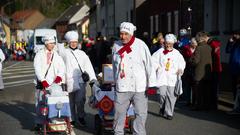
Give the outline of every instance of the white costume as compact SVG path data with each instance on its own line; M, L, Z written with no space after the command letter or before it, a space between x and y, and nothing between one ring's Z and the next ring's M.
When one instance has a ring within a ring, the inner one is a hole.
M84 106L86 99L86 84L83 80L81 76L82 76L82 72L86 71L89 75L89 80L96 80L96 78L94 70L89 58L84 51L78 49L78 47L73 49L69 47L70 48L65 48L63 44L59 44L58 46L59 54L62 56L66 66L66 78L67 90L69 93L70 102L72 117L72 121L74 121L78 118L83 118L85 114L84 107ZM74 41L78 41L78 36L77 32L73 31L70 31L65 34L65 39L69 42ZM75 106L77 107L75 110Z
M156 74L157 82L157 86L159 87L159 91L158 91L160 99L160 113L165 117L172 117L176 100L176 95L175 97L174 91L177 80L177 73L180 69L183 73L186 64L184 59L183 57L178 50L174 49L164 54L165 48L161 48L152 55L152 57L153 67ZM169 34L168 36L167 34L165 38L166 42L176 43L176 39L173 34Z
M116 91L115 108L114 131L115 135L124 135L124 126L127 108L129 107L130 101L133 102L134 107L136 115L133 126L134 130L134 134L146 135L145 125L147 117L147 107L148 109L147 101L147 97L145 92L148 87L155 86L155 80L151 79L152 67L151 55L147 46L143 41L133 36L133 33L136 28L134 25L128 22L123 22L120 26L120 32L126 32L131 35L131 40L127 43L128 45L123 45L121 41L115 42L113 48L113 63L112 61L113 67L114 78L116 85ZM130 44L130 48L126 48L132 50L129 52L125 51L121 54L119 50L123 50Z
M64 82L65 74L65 65L63 60L62 57L60 57L58 53L54 51L51 51L51 53L45 48L37 52L37 53L34 59L34 64L35 74L37 78L35 78L41 82L46 81L49 85L53 84L57 76L61 77L62 78L62 82ZM43 92L42 90L37 89L35 93L36 105L36 110L37 116L35 120L35 123L38 124L42 124L43 122L43 118L41 117L39 109L40 105L39 103L42 102L42 98ZM55 39L53 42L54 37L50 36L46 37L45 38L45 44L50 43L55 43ZM51 66L49 68L49 66L51 62ZM50 54L49 56L47 55Z
M56 77L57 76L61 77L63 80L64 83L65 73L65 65L63 60L62 57L60 57L58 53L54 51L53 52L52 57L53 55L52 63L49 69L46 77L44 77L46 73L49 66L49 64L47 64L47 52L49 51L45 49L41 49L36 55L34 59L34 65L35 73L37 77L37 79L41 81L46 80L50 86L53 83Z
M5 56L1 48L0 50L0 89L4 89L4 87L2 75L2 64L5 59Z

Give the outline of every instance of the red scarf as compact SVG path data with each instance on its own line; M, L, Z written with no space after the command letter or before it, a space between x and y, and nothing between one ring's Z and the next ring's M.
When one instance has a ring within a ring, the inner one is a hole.
M119 55L122 56L122 54L126 51L127 54L131 52L132 50L130 47L133 43L135 41L135 37L133 35L132 37L128 43L124 44L122 45L124 45L118 52Z
M174 51L172 50L166 50L166 49L163 51L164 55L169 54L167 53Z
M135 40L135 38L133 35L132 37L128 43L122 45L125 45L118 51L118 55L119 54L121 58L120 65L120 77L121 79L125 77L124 66L124 64L122 60L123 60L124 56L124 54L125 50L128 55L131 51L132 52L131 46Z

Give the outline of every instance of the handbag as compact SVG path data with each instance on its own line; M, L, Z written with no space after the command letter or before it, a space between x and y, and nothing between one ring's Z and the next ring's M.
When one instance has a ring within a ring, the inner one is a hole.
M89 74L85 71L83 72L77 59L73 52L71 50L71 52L76 60L78 64L80 70L82 74L81 76L84 82L88 82L90 79Z
M175 86L174 93L177 97L178 96L182 95L183 92L182 87L182 83L181 76L179 75L177 75L177 81Z
M37 83L35 87L37 88L35 89L38 89L42 90L43 88L42 82L40 80L36 79L37 81ZM49 64L49 66L44 76L44 79L46 77L50 68L52 62ZM54 52L51 59L51 62L53 60ZM36 78L37 78L37 77L36 76Z

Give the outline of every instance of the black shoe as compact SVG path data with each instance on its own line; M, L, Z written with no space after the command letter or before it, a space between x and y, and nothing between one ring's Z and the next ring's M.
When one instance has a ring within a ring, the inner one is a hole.
M80 118L78 119L81 126L85 126L86 124L86 120L85 122L84 118Z
M73 128L75 125L75 121L71 121L70 123Z
M42 127L42 125L40 124L36 124L34 128L34 131L40 131Z
M164 116L164 109L160 109L159 112L159 116L162 116L160 117Z
M168 120L172 120L173 118L173 116L166 115L168 116L164 117Z

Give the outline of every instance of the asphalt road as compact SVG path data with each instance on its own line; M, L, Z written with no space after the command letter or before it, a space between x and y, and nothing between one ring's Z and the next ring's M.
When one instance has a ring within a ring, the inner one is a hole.
M32 62L9 62L4 64L4 67L2 72L4 80L5 87L4 91L0 91L0 135L33 135L36 133L32 130L34 123L34 87L33 83L34 73ZM226 111L231 109L223 106L219 106L219 111L192 111L180 103L178 103L175 112L173 120L166 120L158 115L158 111L159 109L158 104L156 101L156 97L151 97L149 100L148 117L146 125L147 133L149 135L240 135L240 116L231 116L226 114ZM74 128L74 131L79 135L92 135L94 132L94 115L98 112L91 108L86 104L86 110L87 114L86 118L87 122L87 126ZM89 96L89 91L86 95Z

